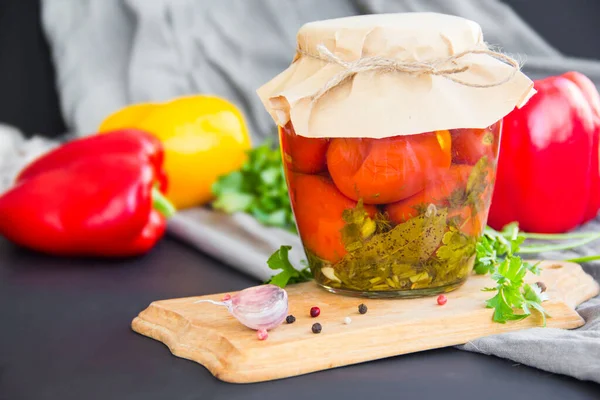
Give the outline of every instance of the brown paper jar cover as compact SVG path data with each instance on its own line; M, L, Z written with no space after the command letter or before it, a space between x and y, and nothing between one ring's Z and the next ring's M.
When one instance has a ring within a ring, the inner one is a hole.
M404 73L373 71L360 72L313 103L311 97L344 68L339 65L311 57L318 54L317 46L321 45L343 60L350 61L377 56L407 62L435 62L464 51L488 49L478 23L459 17L434 13L403 13L358 16L307 23L297 33L297 49L292 63L286 70L258 89L259 97L277 125L284 126L291 120L297 135L308 137L365 137L380 138L398 135L406 135L443 129L486 128L501 119L515 107L521 107L535 92L532 81L520 71L504 84L485 88L465 86L441 76L427 74L417 75ZM500 81L510 75L513 68L505 63L485 54L469 54L456 61L461 66L468 66L467 70L453 77L475 84L488 84Z

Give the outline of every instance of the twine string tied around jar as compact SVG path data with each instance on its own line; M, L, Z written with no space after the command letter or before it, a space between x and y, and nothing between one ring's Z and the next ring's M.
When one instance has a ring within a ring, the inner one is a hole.
M363 57L353 61L345 61L333 53L324 44L318 44L317 49L318 54L312 54L298 48L299 53L305 56L341 66L343 70L331 78L321 89L311 96L313 104L325 94L350 78L361 72L376 71L387 73L392 72L397 72L415 75L431 75L440 76L462 85L477 88L487 88L499 86L511 80L521 68L516 60L505 54L487 49L475 49L463 51L447 57L432 61L425 62L419 61L403 61L379 56ZM512 67L511 73L504 78L494 82L484 84L469 82L454 76L457 74L469 70L469 65L459 65L458 60L471 54L478 54L487 55L505 63Z

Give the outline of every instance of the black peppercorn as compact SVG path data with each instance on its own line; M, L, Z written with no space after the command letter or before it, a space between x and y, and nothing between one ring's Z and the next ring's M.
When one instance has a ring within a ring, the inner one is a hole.
M296 320L296 318L292 315L288 315L286 318L286 322L289 324L291 324L295 322Z
M540 288L541 292L545 292L547 289L546 285L543 282L539 281L541 282L536 282L536 285Z
M360 314L366 314L368 309L366 305L365 304L361 304L358 306L358 310Z
M320 333L322 331L322 327L320 323L316 323L312 325L312 332L316 334Z

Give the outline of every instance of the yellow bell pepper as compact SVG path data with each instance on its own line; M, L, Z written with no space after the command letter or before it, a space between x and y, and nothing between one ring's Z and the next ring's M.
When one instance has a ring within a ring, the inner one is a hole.
M165 149L165 168L169 181L166 196L179 209L205 204L212 199L211 187L218 177L240 168L246 159L246 151L251 148L251 144L247 126L241 113L233 104L221 98L212 96L198 95L183 97L164 103L144 103L128 106L109 116L100 126L99 132L106 132L118 129L133 128L144 130L154 135L162 141Z

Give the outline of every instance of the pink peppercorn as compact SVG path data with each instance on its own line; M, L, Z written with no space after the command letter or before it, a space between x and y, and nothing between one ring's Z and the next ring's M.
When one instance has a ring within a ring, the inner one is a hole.
M310 316L314 318L319 316L320 314L320 308L318 307L312 307L310 310Z
M222 299L222 301L226 301L231 299L232 296L229 294L225 294Z
M437 301L438 305L442 306L446 304L447 302L447 297L443 294L442 294L438 296Z
M266 340L268 338L268 334L267 330L263 329L261 329L257 331L257 336L259 340Z

